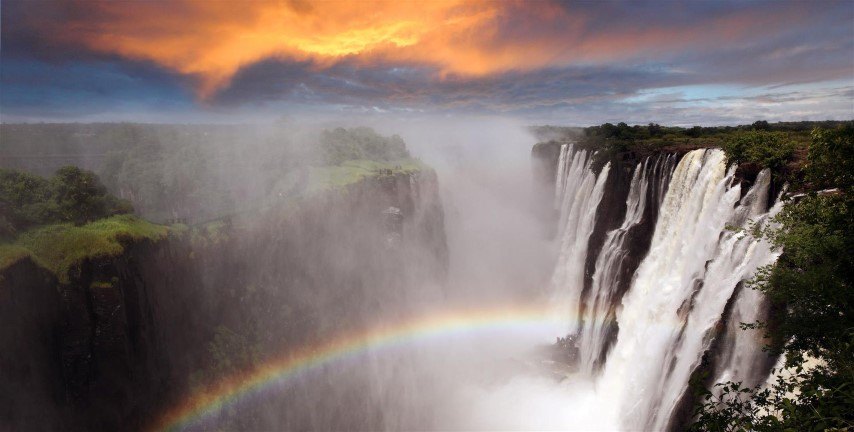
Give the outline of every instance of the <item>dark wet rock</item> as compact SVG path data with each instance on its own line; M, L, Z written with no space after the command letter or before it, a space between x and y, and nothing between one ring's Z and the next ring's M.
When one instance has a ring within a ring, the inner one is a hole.
M384 304L402 304L408 294L402 288L414 280L431 281L440 287L448 268L442 209L435 174L427 169L413 173L385 173L305 200L290 208L273 209L221 223L221 233L213 237L174 233L162 241L128 244L124 253L116 257L85 259L64 282L28 258L0 271L0 419L0 430L139 430L147 428L158 413L186 397L192 386L191 378L200 371L211 370L210 341L222 325L275 352L293 345L300 345L374 320ZM318 425L303 422L295 412L291 427L308 430ZM322 314L335 314L338 329L323 323ZM387 248L388 234L396 236L394 249ZM337 429L333 423L321 428Z

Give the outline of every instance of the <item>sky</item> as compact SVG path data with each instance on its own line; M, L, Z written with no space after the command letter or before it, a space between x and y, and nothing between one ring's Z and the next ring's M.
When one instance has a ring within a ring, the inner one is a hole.
M115 1L81 0L1 1L0 6L0 121L143 121L154 122L263 121L304 116L507 116L535 124L585 125L624 121L630 124L712 125L795 120L854 119L854 0L772 1L485 1L477 0L377 1L229 0Z

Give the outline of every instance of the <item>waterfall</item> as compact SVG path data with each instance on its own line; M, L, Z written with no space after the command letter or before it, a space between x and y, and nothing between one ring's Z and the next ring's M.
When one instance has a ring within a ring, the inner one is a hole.
M558 163L557 167L555 184L554 207L556 210L560 210L562 206L562 200L564 192L564 186L566 178L568 166L566 164L566 160L567 154L571 148L571 144L563 144L560 148Z
M598 209L612 165L606 164L598 175L592 169L594 154L569 144L561 146L555 182L555 207L559 212L559 255L551 281L558 336L576 335L580 373L596 381L597 397L605 406L616 404L624 429L664 430L672 427L676 410L686 400L689 381L717 337L713 376L716 381L735 380L751 385L764 381L772 361L762 350L758 334L740 330L739 323L766 319L767 303L760 293L742 286L761 267L774 262L779 255L765 239L750 235L751 227L765 228L783 205L779 201L768 211L769 171L763 169L743 197L741 183L734 180L735 167L728 169L723 151L715 149L693 150L677 161L675 154L646 158L634 167L626 198L626 211L620 226L606 233L592 268L588 289L584 290L585 263Z
M556 336L565 336L577 332L579 303L584 281L584 269L589 237L593 233L596 211L604 193L604 187L610 168L610 162L604 166L598 176L592 171L593 155L585 150L576 151L572 145L565 145L561 147L560 161L556 181L556 190L562 194L560 202L560 252L551 283L553 295L552 300L556 330Z
M618 269L626 254L626 250L623 246L629 229L641 220L647 199L648 180L644 162L636 167L631 182L626 205L626 218L619 228L608 233L602 249L596 261L591 291L587 296L579 339L581 371L591 373L602 352L606 339L608 320L613 318L609 315L613 294L617 287Z
M738 381L748 388L764 383L776 359L759 348L767 342L763 339L763 330L759 329L744 330L740 328L740 323L750 323L767 320L769 311L768 300L758 291L744 287L737 292L732 310L728 319L722 346L713 376L715 382ZM764 265L772 263L780 256L781 250L771 250L768 242L763 242L756 246L763 249L756 253L766 257ZM779 197L768 213L757 218L754 223L763 226L782 209L783 202ZM757 184L770 181L770 175L764 170L757 179ZM767 202L758 196L753 212L757 212L760 206L767 206Z
M760 197L767 195L767 173L762 175L752 190L740 201L741 185L732 185L734 169L727 170L723 152L719 150L695 150L685 155L677 166L662 204L649 252L638 269L617 313L620 330L615 344L607 359L599 384L605 398L620 404L626 428L662 430L667 427L674 409L686 390L689 379L710 344L727 302L740 282L750 277L758 267L773 261L774 257L765 241L740 232L726 229L729 225L744 226L750 218L763 217L764 205Z

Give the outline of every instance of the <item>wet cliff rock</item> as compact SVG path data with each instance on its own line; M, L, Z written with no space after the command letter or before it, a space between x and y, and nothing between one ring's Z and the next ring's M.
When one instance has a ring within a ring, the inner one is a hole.
M229 332L251 343L260 358L367 322L385 308L402 314L408 299L427 285L439 296L447 267L443 214L435 173L426 168L416 172L379 172L342 187L199 227L172 230L166 238L156 241L127 242L120 256L86 258L61 278L28 257L0 270L0 374L0 430L135 430L145 428L161 409L187 396L199 383L231 373L211 356L212 343L220 333ZM337 316L338 327L330 326L327 316ZM394 207L394 221L384 212Z

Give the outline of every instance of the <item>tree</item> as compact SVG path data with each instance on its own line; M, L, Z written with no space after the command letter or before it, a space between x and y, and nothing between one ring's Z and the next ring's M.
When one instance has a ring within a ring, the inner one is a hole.
M384 161L400 159L410 157L404 142L399 136L385 137L380 135L370 128L364 127L345 129L340 127L332 130L326 130L322 133L320 145L323 156L323 162L332 165L336 165L349 160L366 159Z
M54 191L51 184L48 180L38 176L20 171L0 169L0 218L5 236L9 237L17 231L23 230L33 226L48 223L57 219L58 212L54 199Z
M847 124L835 129L814 129L812 133L812 142L809 149L808 164L805 170L805 180L812 184L814 188L821 189L835 187L843 189L847 193L851 193L854 186L854 126Z
M663 128L658 124L654 123L649 123L647 127L648 132L651 137L658 137L663 136L664 132Z
M70 221L80 224L94 220L107 213L106 190L94 173L72 166L66 166L58 170L53 180L55 185L57 206L62 217L65 221Z
M723 149L726 153L728 162L737 164L750 163L755 164L763 168L768 168L777 173L792 159L795 149L795 144L785 133L755 130L738 132L724 140Z
M106 189L94 173L72 166L66 166L58 170L52 180L57 210L60 216L61 220L81 224L115 214L127 213L132 212L132 208L128 202L116 198L108 194Z
M752 128L755 130L769 131L772 129L771 128L768 122L764 120L759 120L761 121L757 121L752 124Z
M700 126L693 126L693 127L689 129L684 133L690 137L695 138L699 138L703 133L703 128Z

